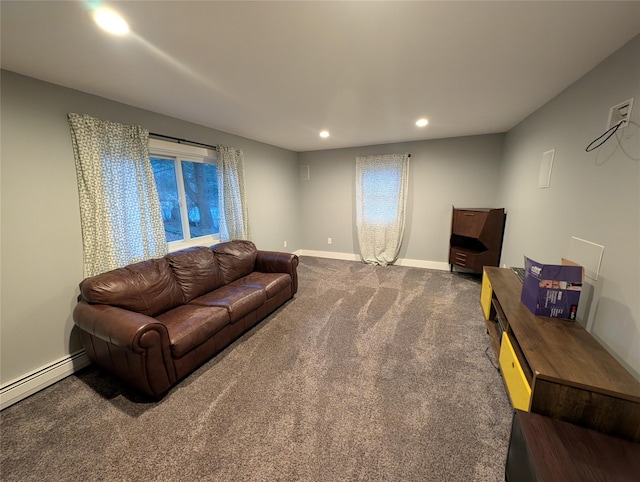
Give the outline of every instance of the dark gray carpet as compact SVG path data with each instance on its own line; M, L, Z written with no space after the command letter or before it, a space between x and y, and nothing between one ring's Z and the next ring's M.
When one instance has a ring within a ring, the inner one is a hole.
M161 402L151 403L92 366L1 412L1 477L3 481L139 480L276 481L502 481L512 412L490 349L479 304L479 281L460 274L407 267L374 267L355 262L303 257L299 268L300 288L297 297L179 384Z

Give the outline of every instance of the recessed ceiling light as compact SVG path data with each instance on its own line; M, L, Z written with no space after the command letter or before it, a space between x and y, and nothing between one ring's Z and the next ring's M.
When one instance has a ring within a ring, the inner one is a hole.
M420 119L416 122L416 125L420 127L424 127L424 126L428 125L428 119L424 118Z
M115 35L126 35L129 31L129 27L126 21L117 13L112 10L105 8L98 8L93 14L94 21L104 30Z
M322 131L321 131L319 135L321 136L319 137L326 138L330 136L328 135L330 135L328 131L324 130Z

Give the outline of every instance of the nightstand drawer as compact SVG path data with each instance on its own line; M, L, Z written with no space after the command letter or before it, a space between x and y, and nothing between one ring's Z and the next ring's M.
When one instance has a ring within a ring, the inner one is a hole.
M514 349L507 333L503 332L499 358L499 363L502 373L512 405L516 409L529 412L531 395L532 391L522 368L518 360Z
M465 251L458 249L452 248L450 251L450 264L454 264L459 266L466 267L468 263L468 260L473 260L473 255Z
M483 253L474 252L457 248L451 248L450 253L450 264L480 273L482 272L483 264Z

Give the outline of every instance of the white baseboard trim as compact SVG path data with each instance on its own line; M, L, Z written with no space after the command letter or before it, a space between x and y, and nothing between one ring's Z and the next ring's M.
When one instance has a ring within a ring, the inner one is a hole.
M91 363L83 349L75 353L71 354L4 384L0 388L0 411L38 391L43 389L85 367Z
M86 355L85 351L81 350L53 362L6 383L0 386L0 411L51 385L64 378L89 365L90 361ZM301 256L308 256L351 261L361 261L360 255L356 254L309 250L300 249L293 254ZM396 261L395 265L440 270L449 270L449 263L401 258Z
M300 249L294 253L300 256L307 256L353 261L361 261L361 257L357 254L319 251ZM441 262L403 258L399 258L394 264L399 266L413 267L440 270L449 270L451 266L446 262Z
M450 265L446 262L442 262L423 260L403 258L399 258L394 265L402 266L422 268L429 269L445 271L450 271Z
M347 253L332 252L309 250L301 249L297 254L301 256L308 256L325 258L342 260L355 261L360 261L361 259L359 255Z

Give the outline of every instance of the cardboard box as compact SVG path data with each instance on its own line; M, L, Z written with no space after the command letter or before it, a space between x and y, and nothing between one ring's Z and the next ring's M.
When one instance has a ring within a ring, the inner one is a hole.
M521 301L535 315L575 320L583 281L583 267L562 258L562 265L550 265L540 263L525 257L525 272L521 297Z

